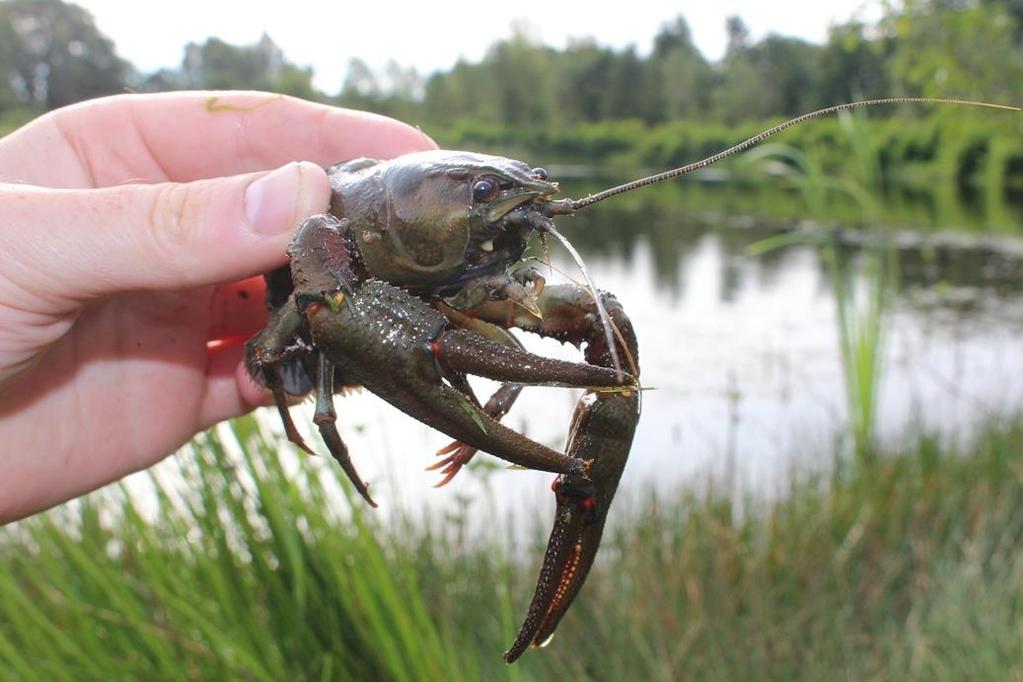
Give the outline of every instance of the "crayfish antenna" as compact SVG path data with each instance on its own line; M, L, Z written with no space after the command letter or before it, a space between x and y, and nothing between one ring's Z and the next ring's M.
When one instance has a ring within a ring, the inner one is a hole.
M607 343L613 367L619 381L623 380L624 374L619 356L615 339L615 334L612 324L601 297L590 276L586 265L578 252L566 237L557 230L549 220L544 231L557 239L568 251L579 268L584 278L588 290L593 298Z

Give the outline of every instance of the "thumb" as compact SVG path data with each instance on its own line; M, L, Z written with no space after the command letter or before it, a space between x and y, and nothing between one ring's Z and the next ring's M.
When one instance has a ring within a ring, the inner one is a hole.
M0 185L0 252L5 256L0 265L0 277L48 301L80 300L127 290L189 288L238 280L283 264L286 245L302 219L328 209L330 187L324 171L312 163L291 163L273 171L184 183L140 184L88 190L58 190L11 184Z

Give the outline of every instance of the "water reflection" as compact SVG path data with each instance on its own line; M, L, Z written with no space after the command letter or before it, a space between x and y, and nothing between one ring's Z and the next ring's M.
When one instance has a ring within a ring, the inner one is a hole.
M739 191L734 188L710 187L710 196L719 200L709 202L707 192L693 193L691 188L651 188L663 194L657 200L625 202L600 206L568 219L563 230L584 253L630 261L638 242L648 242L654 249L653 269L663 287L678 286L678 268L686 263L685 255L694 252L694 245L711 232L717 236L730 264L749 260L749 245L785 233L800 233L811 244L838 243L845 255L854 256L864 247L893 243L900 255L900 289L947 283L1010 292L1023 290L1023 242L1011 235L1023 235L1023 214L1008 222L983 223L979 212L967 210L959 200L950 200L958 209L940 221L935 213L929 213L919 229L841 221L836 211L826 223L743 214L743 207L729 201ZM769 285L779 271L786 269L788 249L774 249L758 255L756 271L765 278L762 283ZM802 206L797 197L785 198L772 195L768 204L797 209ZM978 233L953 228L964 225L986 226L992 229ZM747 210L770 212L750 198L746 197ZM895 208L899 203L886 202L884 214L906 215ZM921 194L913 204L926 200L935 201L933 193ZM990 230L996 229L1010 236L1002 236ZM700 201L689 201L698 195Z
M654 485L668 492L682 484L726 486L736 492L768 497L785 491L792 469L829 468L836 452L848 445L847 418L830 277L819 244L795 244L751 257L751 244L803 228L789 220L748 218L743 214L686 205L687 190L677 190L674 204L660 197L610 204L564 222L563 230L582 252L598 285L616 293L632 318L639 337L644 383L653 389L644 394L643 415L621 491L626 498ZM953 437L966 436L985 418L1018 410L1023 395L1023 243L1017 240L888 232L898 251L899 277L889 318L878 407L878 427L882 441L891 445L922 429ZM476 501L468 508L485 519L496 511L547 509L550 474L489 469L487 473L461 474L442 493L430 490L437 477L422 471L447 438L394 411L374 396L338 398L343 429L360 471L370 480L383 507L451 509L468 497ZM535 439L561 449L577 393L566 389L528 388L505 422ZM817 241L837 240L841 253L854 265L877 228L816 235ZM549 355L577 359L575 351L550 340L526 339L529 349ZM551 245L553 269L571 275L575 268L556 245ZM477 383L480 396L489 395L494 386Z

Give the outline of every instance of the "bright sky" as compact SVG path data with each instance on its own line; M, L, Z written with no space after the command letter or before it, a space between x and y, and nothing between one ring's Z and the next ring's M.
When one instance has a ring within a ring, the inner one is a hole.
M612 0L607 4L614 10L594 10L595 2L549 0L545 3L498 2L494 0L393 2L321 0L247 0L178 0L156 3L115 0L74 0L92 12L101 31L114 40L119 53L144 72L180 65L184 44L215 36L234 44L251 44L266 31L292 63L315 68L315 85L330 94L339 91L349 58L358 57L377 70L391 58L404 66L414 66L423 74L452 66L459 57L477 61L494 42L510 35L512 22L524 22L542 43L563 48L570 38L593 37L599 44L620 48L633 44L645 54L661 26L680 14L685 16L698 46L710 60L720 59L726 46L725 23L727 16L740 15L756 40L771 32L823 43L829 26L856 17L870 22L880 17L880 3L876 0L711 0L672 2L665 0Z

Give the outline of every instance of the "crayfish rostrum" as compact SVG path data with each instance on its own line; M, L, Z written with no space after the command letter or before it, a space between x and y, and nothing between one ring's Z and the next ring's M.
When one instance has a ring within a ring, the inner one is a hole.
M316 392L315 421L328 449L366 502L375 505L336 427L332 395L345 386L363 386L406 413L456 439L440 452L445 484L479 449L518 465L559 474L553 485L556 501L555 520L536 589L523 625L504 659L513 663L528 646L546 643L577 594L595 558L607 514L626 462L640 412L638 349L633 328L621 305L609 294L576 284L549 285L522 257L533 233L561 238L552 220L624 191L686 173L746 149L771 134L803 120L859 105L931 100L905 99L855 102L795 118L710 158L578 200L552 198L558 189L543 170L515 160L465 152L437 151L412 154L387 161L360 159L335 165L328 172L333 192L329 212L304 221L289 248L290 265L266 275L270 322L247 343L248 372L272 392L290 441L309 451L287 413L290 399ZM526 384L585 388L573 417L564 454L537 443L499 423ZM526 351L508 329L514 327L584 347L584 363L551 360ZM486 404L480 404L466 378L471 374L503 382Z

